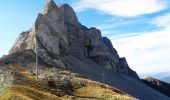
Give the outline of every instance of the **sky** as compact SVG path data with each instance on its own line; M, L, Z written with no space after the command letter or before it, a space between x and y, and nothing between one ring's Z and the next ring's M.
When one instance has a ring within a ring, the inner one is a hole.
M170 0L53 0L57 3L67 3L71 5L75 11L80 22L84 25L88 27L96 27L101 30L103 36L108 37L112 42L114 47L118 52L121 57L126 57L127 60L130 67L138 73L152 73L159 72L170 71L170 10ZM34 22L39 12L41 12L47 0L1 0L0 3L0 56L7 54L10 49L21 32L25 31L30 29Z

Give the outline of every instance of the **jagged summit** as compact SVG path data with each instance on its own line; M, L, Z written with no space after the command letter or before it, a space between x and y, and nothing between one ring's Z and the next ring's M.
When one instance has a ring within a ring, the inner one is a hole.
M21 33L18 39L12 48L11 47L10 53L14 53L20 51L27 50L29 49L34 51L35 49L35 36L37 40L38 52L38 56L47 64L52 66L63 67L63 68L68 67L72 68L74 66L85 66L83 65L89 66L93 65L97 66L101 66L106 69L117 73L125 74L136 79L140 79L134 71L130 69L125 59L126 58L120 58L116 50L112 45L110 40L108 38L102 37L100 30L93 27L88 29L88 28L80 24L79 23L76 15L73 9L68 4L56 5L54 1L52 0L48 0L46 6L45 4L44 12L39 14L32 28L28 31ZM80 59L84 59L82 63L78 63ZM75 57L78 61L76 62L72 61ZM90 65L86 65L87 62ZM73 64L68 64L68 63L72 63ZM104 73L106 72L101 72Z
M55 3L53 0L47 0L47 3L54 2Z
M60 4L62 5L58 5L58 9L59 8L61 13L63 13L65 22L69 24L73 24L74 25L79 26L78 18L77 17L73 9L70 5L66 4Z
M53 0L47 0L47 2L42 12L42 14L45 14L51 10L57 7L57 6Z
M66 4L62 4L56 5L54 1L52 0L48 0L41 14L42 15L48 14L46 15L49 17L51 17L52 16L56 18L54 20L54 18L50 20L52 21L57 21L55 20L57 18L61 18L58 20L64 20L65 23L70 23L76 25L80 24L78 22L78 21L77 17L74 11L70 5Z
M38 56L48 64L48 65L60 67L74 67L70 65L76 64L74 65L77 66L83 66L87 63L90 64L86 66L90 66L92 63L97 64L94 66L103 66L103 68L110 70L110 71L125 74L136 79L140 79L134 71L130 69L125 59L126 58L120 58L117 52L113 47L110 40L108 38L102 37L100 30L93 27L88 29L88 28L79 24L77 17L73 9L68 4L56 5L54 1L52 0L48 0L42 13L39 14L33 26L30 30L25 32L21 34L16 42L12 48L11 47L10 53L12 53L28 49L35 50L35 35L37 39L38 52ZM74 62L70 60L74 59L72 57L76 58L77 60L84 59L80 64L81 65L75 65L80 61ZM69 64L67 63L72 63L74 64ZM81 63L86 63L82 65Z

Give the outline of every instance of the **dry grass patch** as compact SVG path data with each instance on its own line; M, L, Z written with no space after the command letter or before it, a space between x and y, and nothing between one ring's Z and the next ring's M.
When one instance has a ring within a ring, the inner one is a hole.
M98 82L93 81L79 77L74 77L70 79L69 87L65 88L62 87L62 81L59 82L59 85L56 85L56 87L52 89L49 86L48 81L42 78L36 79L31 72L28 71L16 65L12 65L14 66L10 66L10 69L14 75L14 80L12 84L5 92L1 97L0 95L0 100L134 100L136 99L119 90L111 87L107 85L102 84ZM59 74L64 76L68 76L69 77L71 75L70 72L64 71L63 72L59 71ZM46 69L40 71L45 73L43 74L50 74L51 76L51 72ZM54 84L58 84L57 81L54 81ZM71 90L71 94L70 92Z

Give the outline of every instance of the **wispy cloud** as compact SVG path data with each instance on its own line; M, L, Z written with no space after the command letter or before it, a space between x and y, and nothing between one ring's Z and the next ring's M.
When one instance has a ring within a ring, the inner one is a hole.
M102 24L93 25L97 28L101 30L102 34L102 35L106 36L119 35L123 35L129 33L127 34L133 33L139 31L137 32L141 32L146 30L148 29L149 31L149 27L154 27L155 29L157 28L152 25L147 22L151 20L151 18L142 17L139 17L137 18L112 18L109 20L107 20L103 22L100 23ZM137 34L132 34L135 35ZM144 28L145 30L143 30Z
M132 23L133 23L138 20L130 20L126 21L122 20L121 21L113 22L112 21L103 23L95 26L96 27L102 30L106 30L111 29L115 27L116 27L129 24Z
M115 36L112 38L111 39L114 45L119 52L120 55L123 56L127 57L128 61L130 66L138 72L142 73L149 72L158 72L170 70L170 62L169 64L170 56L170 52L169 54L170 48L170 20L169 16L170 14L165 14L163 15L158 17L150 21L155 25L163 28L162 29L162 30L156 32L152 32L134 33L131 34L137 34L135 35L130 35L115 37Z
M94 9L98 11L102 12L106 14L111 15L125 17L133 17L141 15L149 14L153 13L158 12L167 8L167 5L170 1L166 0L162 1L164 0L79 0L78 2L73 4L73 8L77 11L82 11L90 9Z
M152 24L158 27L166 28L170 27L170 13L167 13L154 19L150 22Z
M170 33L169 35L170 30L163 30L163 31L147 33L142 33L144 34L129 37L125 37L117 39L112 39L112 41L114 45L119 52L120 55L123 56L127 57L129 63L132 68L139 72L143 72L162 71L169 70L170 66L169 62L170 56L169 52L170 50ZM147 69L149 70L146 70ZM155 70L152 70L153 69Z
M126 25L137 23L140 24L138 23L142 23L146 22L146 19L145 18L135 19L127 19L125 20L121 18L117 19L116 21L114 20L106 21L101 24L96 25L95 27L96 27L101 30L103 31L107 31L105 30L110 31L110 29L112 29L116 27L120 27Z

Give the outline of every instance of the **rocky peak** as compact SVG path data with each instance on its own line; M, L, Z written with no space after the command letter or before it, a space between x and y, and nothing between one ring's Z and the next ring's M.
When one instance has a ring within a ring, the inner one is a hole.
M47 18L45 19L50 19L52 21L56 22L56 19L62 21L66 24L70 24L78 26L79 25L77 17L74 11L71 6L70 6L67 4L62 4L56 5L54 1L52 0L48 0L41 14L42 15L47 16L45 17L49 17L51 18Z
M47 2L42 12L42 14L46 14L47 13L53 9L57 7L54 1L52 0L47 0Z
M121 59L118 54L116 50L113 47L110 40L107 38L103 38L100 30L93 27L88 29L88 28L80 24L79 23L75 13L72 7L67 4L56 5L53 0L48 0L42 13L39 14L34 25L30 30L23 33L20 36L10 51L10 53L18 52L21 51L29 49L35 50L35 37L36 35L38 51L38 56L47 64L52 66L63 67L68 66L66 67L72 68L76 66L93 66L93 65L97 66L97 64L108 70L115 72L117 72L128 75L132 77L138 78L137 74L132 70L129 67L125 59ZM85 59L81 61L83 62L77 61L78 62L71 61L73 58L80 59ZM77 65L77 64L81 64L82 65ZM67 63L72 63L70 64ZM88 63L89 65L86 64Z
M62 5L58 5L58 7L60 11L64 16L64 21L68 24L78 25L79 23L78 24L78 19L73 9L70 5L66 4L60 4Z

